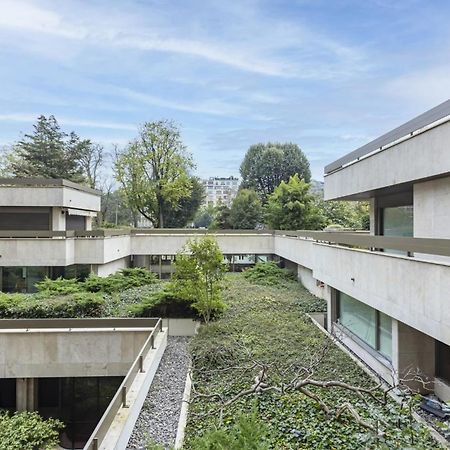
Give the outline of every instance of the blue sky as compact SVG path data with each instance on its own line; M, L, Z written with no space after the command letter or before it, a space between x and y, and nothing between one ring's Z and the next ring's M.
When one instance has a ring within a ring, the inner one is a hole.
M196 160L198 175L237 175L240 163L250 144L272 140L297 142L310 159L314 178L321 179L324 165L431 107L447 99L450 91L450 2L405 0L228 0L121 0L26 0L0 0L0 144L13 143L24 132L29 132L38 114L54 114L67 131L74 130L81 136L104 144L108 148L115 144L123 146L136 135L138 124L162 118L174 119L181 127L184 140Z

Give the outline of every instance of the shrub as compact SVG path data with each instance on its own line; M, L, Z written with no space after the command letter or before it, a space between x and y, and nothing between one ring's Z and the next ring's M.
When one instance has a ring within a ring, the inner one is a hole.
M234 426L227 430L222 429L207 431L205 434L194 439L191 445L192 450L268 450L269 446L267 441L268 429L264 422L258 420L256 413L244 414L239 415Z
M167 283L161 291L151 293L142 299L141 303L136 304L131 306L129 310L131 315L138 317L158 317L181 318L191 317L192 318L198 318L199 316L195 309L192 306L192 302L188 300L180 298L175 293L171 284Z
M281 284L286 281L291 281L295 279L294 274L288 270L279 268L276 263L272 262L258 262L254 267L247 269L244 273L244 277L250 281L256 284L274 286Z
M33 450L38 449L50 450L56 448L59 441L59 430L64 427L63 423L55 419L44 420L35 412L17 412L12 415L5 412L0 412L0 450Z
M158 280L155 274L146 269L140 268L127 268L103 278L93 274L91 274L83 283L86 290L90 292L101 292L110 293L119 292L133 287L137 287L155 283Z
M0 318L57 318L98 317L102 316L104 311L105 301L100 294L84 292L80 292L64 295L54 295L46 298L46 292L32 295L20 294L0 294Z
M44 292L48 295L53 295L70 294L84 291L84 285L75 278L66 279L66 278L59 277L53 280L47 277L44 280L35 284L38 292Z

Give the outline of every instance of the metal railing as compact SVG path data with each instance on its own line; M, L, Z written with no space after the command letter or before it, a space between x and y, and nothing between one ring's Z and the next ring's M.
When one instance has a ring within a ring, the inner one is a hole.
M420 253L444 256L450 256L450 239L421 238L411 237L378 236L360 233L344 232L312 231L282 231L278 230L274 232L275 236L282 236L309 239L319 243L333 244L360 248L372 250L382 250L386 249L393 250L397 250L408 253Z
M138 373L145 372L143 362L150 350L155 349L155 340L156 336L162 329L162 319L151 319L156 321L155 325L129 370L100 420L83 449L84 450L98 450L108 432L118 413L121 409L127 407L127 391L132 385Z
M199 236L207 234L221 236L236 236L241 235L254 236L263 235L295 237L312 239L318 242L372 249L389 249L412 253L424 253L445 256L450 256L450 239L382 236L371 235L363 231L342 231L276 230L214 230L192 229L132 229L120 230L100 229L88 231L0 231L0 238L18 239L23 238L90 238L94 239L123 236L179 236L183 235L190 236Z
M51 319L0 319L0 331L6 329L53 329L58 328L65 329L88 328L155 328L159 324L160 318L53 318Z

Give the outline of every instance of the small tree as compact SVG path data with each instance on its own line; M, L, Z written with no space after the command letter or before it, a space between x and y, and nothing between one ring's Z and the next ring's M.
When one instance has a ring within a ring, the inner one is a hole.
M230 214L231 223L234 229L254 229L261 220L262 218L262 207L260 199L255 191L247 189L241 189L238 193L232 204Z
M174 290L179 297L192 302L192 306L198 311L206 323L210 323L213 313L223 310L225 306L222 299L221 284L227 269L223 255L215 239L210 236L205 236L197 240L190 240L186 245L181 252L177 253L176 259L174 263L175 271L172 277Z
M314 198L309 192L309 184L302 180L296 174L290 178L288 183L282 182L268 198L268 203L266 207L266 219L268 224L271 228L284 230L321 229L325 226L325 218L315 203Z

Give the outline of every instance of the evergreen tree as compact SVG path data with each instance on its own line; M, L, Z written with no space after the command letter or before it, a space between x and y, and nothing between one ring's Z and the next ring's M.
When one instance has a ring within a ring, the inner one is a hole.
M8 157L7 170L13 175L19 177L63 178L77 182L84 181L83 169L80 164L80 159L91 144L89 140L81 140L73 131L69 134L62 131L54 115L47 117L41 114L33 126L34 130L32 134L25 134L23 138L13 146L13 151Z

